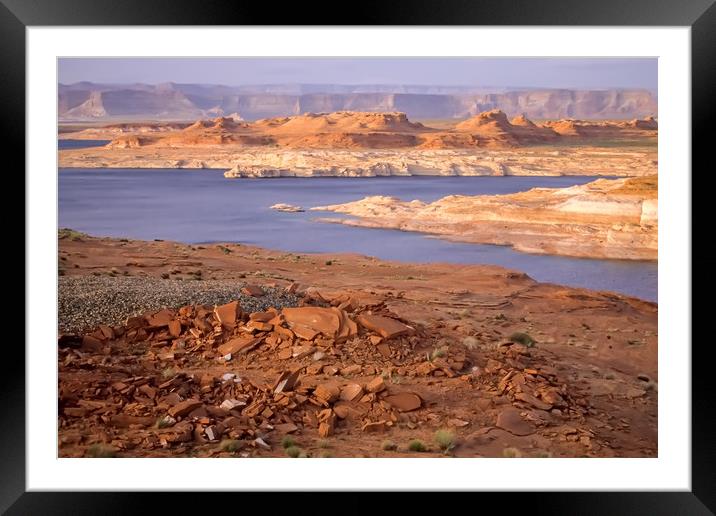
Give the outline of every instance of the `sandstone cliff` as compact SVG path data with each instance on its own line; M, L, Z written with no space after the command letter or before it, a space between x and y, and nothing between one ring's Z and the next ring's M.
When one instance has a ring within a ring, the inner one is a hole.
M248 123L234 117L219 117L187 124L168 123L118 124L62 133L62 138L112 139L106 147L68 149L60 151L60 167L215 168L227 168L226 177L342 176L363 177L390 175L592 175L637 176L656 174L656 152L657 124L654 119L593 122L567 120L539 125L522 115L510 121L502 111L491 110L451 126L436 128L413 122L403 113L334 112L265 119Z

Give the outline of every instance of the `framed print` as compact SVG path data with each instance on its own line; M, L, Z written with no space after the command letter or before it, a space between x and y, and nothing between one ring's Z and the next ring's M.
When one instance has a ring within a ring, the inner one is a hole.
M550 512L573 512L575 503L597 512L708 513L713 509L713 450L708 432L707 341L694 333L705 305L692 301L692 264L702 264L696 288L708 292L711 275L699 257L691 261L693 225L710 234L691 170L704 151L713 89L714 7L709 1L652 5L646 2L565 5L561 2L487 2L363 7L349 20L293 18L292 8L272 13L263 6L228 7L190 2L167 6L76 2L2 2L3 102L9 146L26 171L26 353L8 373L2 401L15 414L4 426L2 508L16 514L47 512L72 504L74 513L106 510L131 511L138 501L110 491L549 491Z

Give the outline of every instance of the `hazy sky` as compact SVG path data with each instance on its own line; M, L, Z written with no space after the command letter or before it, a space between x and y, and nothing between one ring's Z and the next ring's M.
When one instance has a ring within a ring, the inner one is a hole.
M153 84L165 82L217 84L231 85L299 83L320 84L395 84L418 85L569 88L597 89L610 88L645 88L656 91L657 85L657 58L651 58L361 58L60 58L58 64L59 82L66 84L82 81L106 83L129 83L140 82Z

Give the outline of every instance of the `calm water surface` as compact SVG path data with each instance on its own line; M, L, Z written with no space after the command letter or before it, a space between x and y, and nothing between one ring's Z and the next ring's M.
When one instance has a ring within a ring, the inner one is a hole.
M593 177L436 177L225 179L221 170L133 169L60 169L59 174L59 225L96 235L150 240L155 238L193 243L236 242L300 253L354 252L383 259L416 262L436 262L494 264L524 272L539 281L618 292L657 301L657 266L656 262L586 259L521 253L504 246L455 243L417 233L355 227L315 222L314 218L337 215L324 212L285 213L269 209L272 204L285 203L309 207L357 200L369 195L390 195L406 200L432 201L451 194L473 195L514 193L536 187L566 187L593 181Z
M103 146L109 143L111 140L76 140L66 139L64 140L58 140L58 149L70 149L83 148Z

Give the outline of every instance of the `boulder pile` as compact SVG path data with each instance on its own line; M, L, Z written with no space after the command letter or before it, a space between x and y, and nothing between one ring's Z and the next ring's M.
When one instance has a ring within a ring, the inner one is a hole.
M205 456L226 453L218 444L230 439L243 454L272 453L283 435L290 434L326 439L337 434L387 434L399 428L412 429L438 424L502 429L518 437L538 433L572 420L583 421L590 409L586 400L574 395L552 367L532 361L532 350L521 343L503 342L470 355L464 347L435 348L441 337L437 330L406 321L390 311L382 300L365 300L347 293L330 296L309 290L301 300L302 306L246 313L237 300L220 306L187 305L177 310L165 309L130 318L121 326L102 325L85 335L61 335L58 340L60 381L59 392L60 450L103 442L129 457L158 454L187 455L194 449ZM457 392L462 402L454 407L439 401L450 392ZM469 408L482 407L479 421L468 414Z

